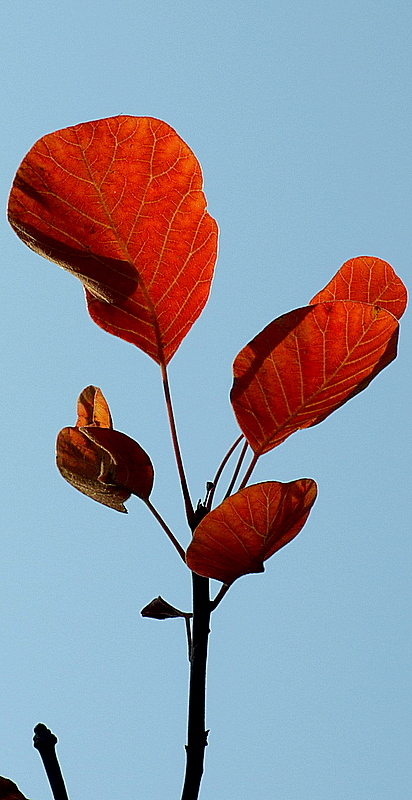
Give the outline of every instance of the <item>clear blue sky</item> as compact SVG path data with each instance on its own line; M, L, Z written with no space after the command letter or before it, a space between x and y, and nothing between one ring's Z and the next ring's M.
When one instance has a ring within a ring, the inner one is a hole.
M195 501L238 432L228 400L233 358L247 341L279 314L307 303L348 257L364 254L380 256L412 287L411 194L411 60L412 8L408 1L303 2L199 0L98 0L4 0L1 7L3 140L0 154L3 207L16 169L30 146L45 133L83 121L119 114L148 115L167 120L190 145L202 164L209 209L220 225L220 254L210 302L171 364L172 389L185 463ZM2 218L2 453L0 567L0 774L13 779L31 800L49 800L50 791L31 739L33 726L41 720L59 736L58 751L72 800L177 800L184 770L188 665L183 624L142 619L139 610L158 594L185 610L190 604L190 576L137 497L128 502L129 515L120 515L83 497L62 480L54 465L54 439L60 428L74 423L77 394L90 382L103 388L117 428L137 439L151 455L157 473L153 500L185 545L187 537L156 364L135 348L101 331L87 316L80 283L23 246ZM207 725L210 731L201 800L408 800L411 796L410 574L411 510L411 314L402 319L399 358L363 392L318 427L297 433L258 463L255 480L315 478L320 497L302 534L268 562L265 574L239 579L213 617L209 669Z

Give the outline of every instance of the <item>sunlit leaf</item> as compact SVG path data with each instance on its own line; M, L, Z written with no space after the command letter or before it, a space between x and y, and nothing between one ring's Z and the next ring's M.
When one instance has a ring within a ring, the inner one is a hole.
M89 386L80 394L78 402L78 419L75 427L67 427L60 431L56 444L56 460L58 469L64 478L75 488L100 503L123 513L128 513L123 503L133 494L147 501L152 489L154 476L153 467L149 457L137 442L121 432L113 430L109 408L103 395L97 387ZM85 421L90 421L87 425L81 424Z
M306 521L315 500L317 491L316 484L312 479L300 479L289 483L271 482L264 482L247 487L227 498L201 521L195 530L192 541L186 553L186 562L191 570L205 577L213 578L229 584L242 575L264 571L263 562L289 542L299 533Z
M339 300L353 300L376 305L389 311L399 319L404 312L407 302L407 291L402 281L396 274L390 264L378 258L369 256L362 256L353 258L345 262L324 289L312 298L310 304Z
M282 442L296 430L317 424L358 392L366 388L372 379L396 357L398 322L392 314L379 307L359 302L338 301L321 303L294 310L273 321L240 351L233 364L234 376L231 399L236 418L255 454L261 455Z
M10 780L2 777L0 777L0 800L28 800L19 790L16 784Z
M91 425L106 428L112 428L112 421L108 405L100 389L94 386L88 386L83 390L78 399L77 408L78 417L76 424L77 427Z
M85 286L89 314L100 327L137 346L159 363L168 363L201 312L208 298L217 252L217 225L207 212L200 166L192 151L171 127L164 122L148 117L119 116L80 124L46 135L33 146L18 169L9 199L9 220L16 233L30 248L74 274Z

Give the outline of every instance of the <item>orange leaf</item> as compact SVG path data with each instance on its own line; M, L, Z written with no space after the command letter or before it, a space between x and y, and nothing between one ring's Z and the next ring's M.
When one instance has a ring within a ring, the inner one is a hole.
M19 790L16 784L10 780L2 777L0 777L0 800L28 800Z
M353 300L376 305L389 311L399 319L405 311L407 300L407 291L402 281L396 274L390 264L378 258L367 256L352 258L345 262L324 289L312 298L310 302L312 304L337 300Z
M76 424L77 427L91 425L106 428L112 428L112 421L108 405L100 389L94 386L88 386L83 390L78 399L77 408L78 418Z
M394 316L384 309L363 303L348 301L337 301L308 306L285 314L272 322L241 350L233 363L234 381L231 393L231 400L238 423L256 455L261 455L282 442L296 430L317 424L358 392L366 388L375 375L396 357L398 323Z
M137 442L119 431L113 430L109 408L103 395L97 387L89 386L80 394L77 405L78 415L76 427L65 427L58 435L56 445L56 455L57 467L64 478L77 489L98 502L121 512L128 513L123 503L132 493L144 500L148 499L153 485L154 473L150 458Z
M214 578L228 585L242 575L264 571L263 562L297 535L305 523L316 498L317 490L316 483L310 479L300 479L289 483L271 482L264 482L247 487L228 497L202 520L194 531L193 539L186 553L186 562L191 570L205 577Z
M71 272L84 283L89 313L94 321L105 330L137 346L159 363L168 363L202 310L208 298L217 252L217 225L207 212L200 166L192 151L170 126L159 120L148 117L119 116L80 124L46 135L33 146L18 169L9 198L9 220L17 235L33 250Z

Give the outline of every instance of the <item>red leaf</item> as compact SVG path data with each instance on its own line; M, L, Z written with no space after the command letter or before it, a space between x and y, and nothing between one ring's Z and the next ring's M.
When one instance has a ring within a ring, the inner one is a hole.
M114 473L111 465L107 476L101 474L98 480L105 483L110 483L112 479L115 484L123 486L131 493L145 500L149 497L153 486L154 472L150 458L143 449L136 441L119 431L89 426L80 428L88 439L108 454L114 463Z
M0 800L28 800L19 790L16 784L10 780L2 777L0 777Z
M389 311L399 319L405 311L407 300L407 291L402 281L396 274L390 264L378 258L367 256L352 258L345 262L324 289L312 298L310 302L312 304L337 300L353 300L376 305Z
M240 351L233 364L234 376L231 399L236 418L247 440L257 456L267 452L282 442L296 430L317 424L358 392L366 388L375 375L396 357L398 322L392 314L379 307L358 302L338 301L309 306L292 311L273 321Z
M192 541L186 553L186 562L191 570L205 577L214 578L228 585L242 575L264 571L263 562L297 535L305 523L315 500L317 492L316 483L310 479L301 479L290 483L264 482L247 487L226 499L203 519L195 529Z
M217 253L217 225L207 212L200 166L192 151L168 124L149 117L118 116L77 125L46 135L33 146L18 169L9 198L9 220L17 235L32 249L76 275L85 285L89 314L100 327L140 348L157 362L167 364L207 302Z
M127 514L127 510L122 503L130 497L131 492L124 487L115 485L115 465L112 459L105 450L93 444L78 427L65 427L58 435L56 445L56 460L57 466L63 478L75 488L99 503Z
M121 512L128 513L122 501L127 500L132 493L144 500L148 499L153 485L154 473L150 458L137 442L119 431L113 430L109 408L103 395L97 387L89 386L80 394L77 405L78 415L76 427L66 427L57 435L56 454L57 467L64 478L75 488L98 502Z

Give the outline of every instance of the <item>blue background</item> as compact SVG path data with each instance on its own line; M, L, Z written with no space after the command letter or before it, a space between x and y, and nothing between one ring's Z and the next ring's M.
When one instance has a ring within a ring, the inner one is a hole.
M197 502L238 430L228 401L232 360L243 345L277 315L307 303L346 259L364 253L388 260L407 284L411 282L411 3L404 1L301 2L150 0L110 3L105 0L4 0L1 7L3 144L0 154L3 207L17 166L32 144L45 133L83 121L120 114L156 116L170 123L193 149L202 165L209 210L220 226L220 254L210 302L171 363L170 376L181 443L193 498ZM100 330L87 316L80 282L23 247L3 218L1 259L2 447L0 570L0 774L13 779L31 800L49 800L50 791L31 738L33 725L42 720L59 736L58 753L72 800L177 800L184 772L188 667L183 623L142 619L139 610L158 594L184 610L190 607L190 575L138 498L130 499L128 517L100 506L66 485L54 466L55 437L60 428L74 423L77 395L88 383L100 386L109 402L116 427L137 439L151 456L157 472L153 500L184 545L188 540L157 367L142 352ZM319 498L301 535L268 562L265 574L239 579L213 616L209 666L207 727L211 728L201 800L409 800L411 795L410 740L411 316L402 319L399 357L366 390L317 427L297 433L259 462L254 480L314 478L319 484Z

